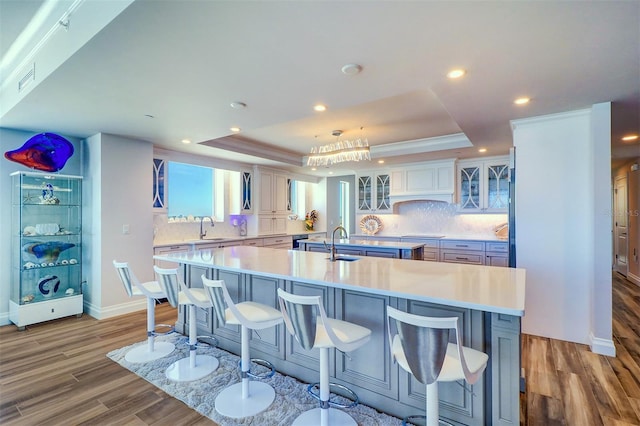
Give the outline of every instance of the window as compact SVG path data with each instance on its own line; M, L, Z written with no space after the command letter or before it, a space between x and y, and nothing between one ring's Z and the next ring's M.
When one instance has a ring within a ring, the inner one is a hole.
M352 222L349 220L350 216L350 206L349 187L349 183L345 181L339 181L339 204L340 224L347 230L347 234L351 235L350 223Z
M290 205L292 213L298 215L299 219L304 219L306 213L305 209L306 193L306 184L307 183L295 180L291 180L289 188Z
M215 170L211 168L175 162L168 162L168 217L208 216L213 217L215 211Z

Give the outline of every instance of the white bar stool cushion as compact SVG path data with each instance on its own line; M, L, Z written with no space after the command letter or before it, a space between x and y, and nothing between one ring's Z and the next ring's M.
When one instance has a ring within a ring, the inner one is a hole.
M463 380L465 377L458 355L457 344L449 343L447 347L446 354L443 366L437 381L445 382ZM488 357L485 353L463 346L464 357L470 371L474 373L485 369ZM396 335L393 339L392 350L392 354L400 366L406 371L411 373L405 354L402 348L400 336Z

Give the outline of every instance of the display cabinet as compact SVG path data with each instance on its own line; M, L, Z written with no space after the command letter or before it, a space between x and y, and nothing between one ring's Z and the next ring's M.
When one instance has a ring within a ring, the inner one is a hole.
M82 177L55 174L51 175L31 172L16 172L12 174L12 260L12 270L10 288L10 320L22 330L27 325L71 315L81 316L83 311L82 280L81 270L82 264L82 214L81 209Z
M460 211L478 213L504 213L508 212L509 190L509 157L493 157L481 160L461 160L458 164L458 178L459 184L458 191L459 195Z
M372 212L381 213L391 213L390 192L391 185L389 172L376 172L366 173L357 175L357 194L356 207L357 213L368 213Z

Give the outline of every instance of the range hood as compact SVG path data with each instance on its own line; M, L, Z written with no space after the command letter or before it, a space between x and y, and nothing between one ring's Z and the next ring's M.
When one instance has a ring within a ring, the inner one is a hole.
M427 194L405 195L398 196L390 195L390 202L394 213L397 214L398 213L398 209L401 205L405 205L413 203L445 203L449 204L453 203L453 193L441 193L439 194Z

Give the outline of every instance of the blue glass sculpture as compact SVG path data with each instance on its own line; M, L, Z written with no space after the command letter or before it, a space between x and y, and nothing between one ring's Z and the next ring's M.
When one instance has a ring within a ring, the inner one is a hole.
M38 282L38 288L41 293L44 297L50 297L54 295L58 291L60 283L60 279L54 275L48 275L41 278Z
M27 140L22 147L12 151L7 151L4 155L7 159L21 164L33 169L48 172L56 172L62 169L68 160L74 153L74 147L70 142L61 136L53 133L42 133L34 136Z
M52 262L56 262L61 252L75 246L75 244L57 241L53 241L49 242L38 242L28 243L23 246L23 251L35 257L33 261L50 263Z

